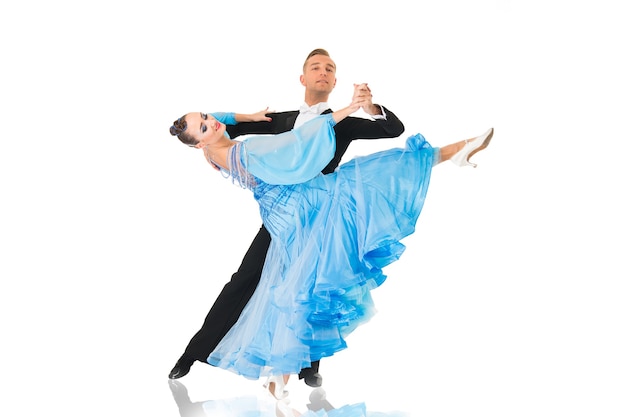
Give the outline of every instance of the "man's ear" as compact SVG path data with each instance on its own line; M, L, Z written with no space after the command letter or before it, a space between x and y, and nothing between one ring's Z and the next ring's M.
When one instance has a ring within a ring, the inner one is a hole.
M301 85L306 86L304 80L304 75L300 75L300 77L299 77Z

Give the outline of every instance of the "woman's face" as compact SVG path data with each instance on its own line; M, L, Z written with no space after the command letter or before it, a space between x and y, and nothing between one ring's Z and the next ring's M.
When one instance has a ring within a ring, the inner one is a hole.
M203 113L190 113L186 115L185 119L187 123L187 132L200 143L195 147L201 148L215 143L223 137L226 129L226 126L218 121L210 115Z

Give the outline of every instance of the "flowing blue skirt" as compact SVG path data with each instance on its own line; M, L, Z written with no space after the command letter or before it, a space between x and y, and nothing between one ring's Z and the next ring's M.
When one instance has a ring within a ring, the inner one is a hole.
M304 183L293 185L271 185L258 181L254 194L260 205L262 219L272 238L259 285L237 322L208 358L209 363L252 379L268 375L297 373L315 361L346 348L345 338L356 328L370 319L376 310L370 292L385 282L384 267L399 259L405 248L400 240L413 233L427 193L432 168L438 159L438 148L431 147L421 134L409 137L404 148L394 148L354 159L342 165L332 174L319 176Z

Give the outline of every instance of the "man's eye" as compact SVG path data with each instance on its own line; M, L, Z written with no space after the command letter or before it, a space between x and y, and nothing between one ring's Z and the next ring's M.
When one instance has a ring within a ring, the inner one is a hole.
M201 128L202 133L205 133L207 131L207 127L206 126L202 126L202 130Z

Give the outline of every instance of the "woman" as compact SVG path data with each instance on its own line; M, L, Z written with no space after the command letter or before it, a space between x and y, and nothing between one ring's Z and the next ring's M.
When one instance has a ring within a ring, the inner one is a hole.
M493 134L493 128L479 137L434 149L420 134L408 138L405 149L391 149L355 159L340 166L333 174L319 174L334 154L334 125L360 108L355 101L347 107L331 114L319 116L295 130L278 135L252 136L241 142L230 140L225 132L225 123L268 120L263 111L250 115L227 113L190 113L175 121L169 131L187 145L203 150L206 158L212 165L243 187L251 190L259 204L262 219L272 238L260 283L238 321L208 358L209 363L253 379L269 375L266 385L278 399L287 394L283 389L288 376L324 357L346 348L345 337L376 312L369 292L386 280L382 268L398 259L404 250L401 239L413 233L415 224L423 206L433 165L450 160L460 166L471 165L468 158L487 146Z

